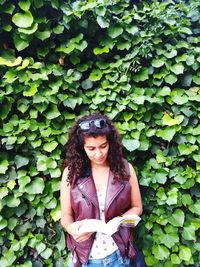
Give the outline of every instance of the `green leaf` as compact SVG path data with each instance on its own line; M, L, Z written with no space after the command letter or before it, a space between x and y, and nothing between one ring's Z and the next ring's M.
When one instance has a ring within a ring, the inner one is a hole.
M93 85L93 83L88 79L84 80L81 84L82 88L85 89L91 89Z
M5 260L6 258L6 265L4 266L13 266L13 262L14 262L16 258L15 253L11 250L6 249L4 252L4 255L3 253Z
M159 188L156 194L156 197L158 197L160 201L164 201L168 198L167 197L166 195L163 187L159 187Z
M177 77L173 74L171 74L169 75L164 78L166 82L172 85L173 84L177 82Z
M182 176L180 173L178 176L177 174L174 178L175 181L180 184L184 184L186 182L187 178L188 177Z
M189 66L193 65L195 61L195 59L194 55L190 55L190 57L189 55L186 61L186 64Z
M12 30L12 26L10 25L4 25L6 26L2 27L2 29L8 32L10 32Z
M172 66L171 66L170 70L171 68L171 71L177 75L182 74L184 71L184 65L182 63L178 63L176 64Z
M5 174L8 168L9 164L10 163L6 160L2 160L0 163L0 174Z
M109 52L109 48L106 46L102 48L95 48L93 51L95 55L99 55L104 53L108 53Z
M15 5L10 3L6 3L6 7L5 4L2 10L4 13L12 15L12 14L15 9Z
M25 166L29 163L29 159L27 157L19 156L21 155L16 155L14 159L15 163L17 167L17 169L22 168L20 167Z
M28 90L24 91L23 94L24 96L29 97L34 96L38 91L37 86L35 84L31 84L31 85Z
M200 205L200 200L197 200L196 203L193 204L189 206L189 209L191 212L196 214L199 215Z
M172 188L169 192L168 190L167 196L168 194L168 197L166 201L167 204L169 205L173 205L177 204L178 198L178 192L177 194L178 190L177 188Z
M172 248L177 242L178 245L179 241L179 237L177 233L167 233L169 234L164 234L159 237L160 243L161 243L168 247L168 248Z
M96 69L97 70L94 70L90 73L89 78L90 81L97 81L101 79L102 77L102 72L100 70Z
M57 166L57 162L51 158L47 158L46 160L46 164L47 168L51 169L55 169Z
M98 105L105 102L106 100L106 96L99 95L97 94L92 100L92 102L96 105Z
M162 57L161 59L153 59L152 64L153 67L158 68L159 68L164 65L165 61Z
M179 258L182 260L189 261L191 259L192 255L190 248L186 247L187 246L180 245L179 254Z
M139 149L140 143L138 140L128 139L123 138L122 141L122 143L127 150L131 152L137 149L138 147Z
M37 23L33 23L30 27L26 28L20 28L17 30L21 33L25 33L24 34L30 35L37 31L38 27L38 24Z
M20 189L22 189L23 191L23 189L31 180L29 176L23 176L19 178L19 183Z
M51 178L56 178L61 176L61 172L59 168L55 169L51 169L50 171L50 174Z
M16 226L18 222L18 220L16 218L12 217L10 219L9 217L8 224L8 229L10 229L12 231Z
M171 260L172 264L179 265L181 262L180 258L178 257L179 256L173 253L171 255Z
M76 64L80 63L80 58L77 56L73 54L70 56L70 61L71 61L73 65L78 65Z
M51 33L51 31L49 31L45 30L47 31L44 31L40 32L42 31L37 31L35 35L37 38L43 41L48 38L50 37Z
M7 183L7 187L12 191L14 188L16 184L16 181L14 180L12 180Z
M17 70L21 70L27 67L30 63L29 59L25 59L22 61L22 65L17 67Z
M63 32L65 28L65 27L61 25L57 25L54 29L53 27L53 32L57 34L59 34L63 33Z
M176 94L178 95L171 95L171 100L172 98L173 102L179 105L182 105L188 102L188 97L185 95L180 95Z
M97 15L101 16L105 16L107 8L105 7L107 6L101 5L100 5L96 7L95 10Z
M39 159L37 162L37 170L40 171L46 171L47 169L46 163L46 159Z
M105 28L109 27L109 23L105 18L101 16L97 16L97 22L101 28Z
M120 26L114 25L116 26L113 26L109 27L108 31L108 35L113 39L117 37L123 33L123 28Z
M167 174L168 174L165 170L161 170L161 171L155 173L154 178L157 182L161 184L165 184L167 180Z
M35 148L40 146L42 142L41 139L37 139L39 140L33 141L30 142L34 149Z
M124 111L123 116L125 121L127 122L133 117L133 113L125 112Z
M37 227L44 228L46 223L48 222L44 219L42 218L40 218L36 220L36 223Z
M196 240L195 231L196 230L195 227L196 226L190 225L188 226L187 226L183 228L182 237L186 240L194 240L194 241Z
M193 154L193 159L198 162L200 162L200 155L198 154L194 155Z
M183 32L181 33L191 35L192 33L191 29L187 27L181 27L179 30L179 32Z
M182 227L184 223L185 217L184 212L181 210L180 209L176 209L174 213L168 218L169 223L173 225L174 226L178 227Z
M41 251L41 255L40 253L41 257L43 257L45 259L49 259L52 254L53 251L51 250L53 249L47 248L42 252Z
M13 131L13 127L14 128L12 123L10 122L6 123L3 125L3 128L4 132L8 133L9 132Z
M139 31L137 30L139 30L137 26L130 26L126 28L126 31L131 34L134 35Z
M30 11L26 11L23 13L16 13L12 18L12 22L17 26L21 28L27 28L31 26L33 22L33 17Z
M5 198L5 199L7 206L11 208L18 207L20 203L20 199L15 197L14 195L10 195L6 197Z
M117 49L122 50L127 49L125 50L129 50L131 46L130 42L126 41L122 40L124 41L119 42L121 41L117 42Z
M20 0L18 4L20 8L24 11L28 11L30 7L30 2L26 0L27 1L23 0Z
M177 54L177 50L173 50L169 52L167 51L165 54L165 56L168 58L172 58L176 56Z
M0 230L4 229L7 225L7 220L3 219L1 219L0 222Z
M25 192L29 193L30 194L41 194L43 191L45 186L44 184L44 180L42 178L36 177L29 185L25 187Z
M192 203L192 199L190 195L189 194L186 194L182 195L182 201L183 205L187 206L185 205L191 205Z
M63 251L64 250L66 246L66 243L65 238L66 240L64 232L61 232L61 236L59 241L57 243L57 247L59 251Z
M168 128L162 129L158 129L156 133L156 136L159 137L160 137L165 140L169 142L172 140L176 132L176 129L167 127Z
M56 118L61 115L61 114L58 109L56 105L53 104L52 103L48 112L46 114L47 119L51 120Z
M144 81L148 79L149 77L148 72L148 68L142 68L137 74L133 75L133 79L135 82Z
M16 34L15 36L14 34L14 43L17 50L20 51L24 50L25 48L29 46L29 42L21 38L20 37L20 36Z
M169 114L165 114L162 119L162 124L164 125L171 126L175 125L179 124L177 125L181 124L184 118L184 117L183 115L179 115L177 116L173 119Z
M152 251L155 256L155 258L160 259L158 260L163 260L168 258L169 256L169 251L165 246L161 245L153 245L152 250Z
M48 209L54 209L55 208L57 204L57 200L54 198L52 198L50 202L49 200L49 202L45 204L45 208Z
M36 249L38 253L39 254L46 249L46 244L42 243L44 242L39 242L41 243L37 244Z
M181 155L189 155L196 150L198 150L198 146L196 145L194 145L186 144L183 143L178 145L178 149Z
M55 141L54 141L44 144L43 149L48 152L52 152L57 146L59 144Z
M193 76L192 78L195 84L196 83L198 85L200 85L200 77L198 76Z
M61 213L60 206L57 206L56 209L53 209L50 214L53 220L54 222L55 220L55 222L60 220L61 216Z
M8 195L8 191L7 187L1 187L0 190L0 199L2 199L6 196Z
M0 65L4 65L12 67L12 66L16 66L20 65L22 61L22 57L18 57L11 60L7 60L6 58L0 57Z

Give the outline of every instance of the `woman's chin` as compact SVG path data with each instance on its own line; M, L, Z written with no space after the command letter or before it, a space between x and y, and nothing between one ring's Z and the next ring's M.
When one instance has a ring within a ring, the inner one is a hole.
M104 157L103 159L99 159L94 161L95 164L100 165L104 164L106 161Z

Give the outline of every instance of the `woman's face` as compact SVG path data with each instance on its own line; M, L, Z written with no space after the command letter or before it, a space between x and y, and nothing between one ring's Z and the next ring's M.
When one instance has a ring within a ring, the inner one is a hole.
M103 165L106 163L109 149L109 144L107 140L106 136L99 136L95 137L85 137L84 140L84 149L87 155L91 162L91 164L99 165Z

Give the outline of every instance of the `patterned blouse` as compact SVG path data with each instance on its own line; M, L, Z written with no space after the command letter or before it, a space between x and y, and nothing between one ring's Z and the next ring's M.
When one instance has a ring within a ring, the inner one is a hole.
M118 248L113 239L113 238L103 233L97 231L94 241L89 257L89 259L100 259L105 257L111 254L118 249ZM105 221L104 209L105 207L106 187L104 190L97 192L98 202L99 202L100 214L100 219L103 221Z

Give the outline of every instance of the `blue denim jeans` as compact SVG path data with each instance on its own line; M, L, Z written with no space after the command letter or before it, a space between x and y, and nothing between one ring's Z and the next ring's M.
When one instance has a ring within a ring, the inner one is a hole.
M130 259L126 257L127 258L122 258L120 254L119 250L116 251L102 259L97 259L89 260L87 264L83 264L82 267L129 267L130 265ZM73 267L73 265L72 256L70 256L69 264L68 267Z

